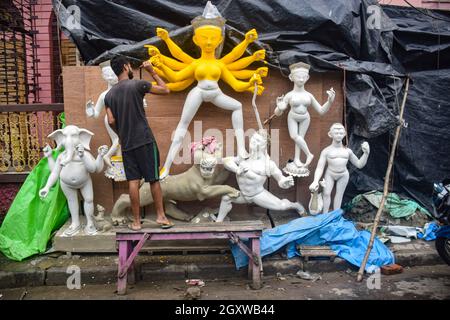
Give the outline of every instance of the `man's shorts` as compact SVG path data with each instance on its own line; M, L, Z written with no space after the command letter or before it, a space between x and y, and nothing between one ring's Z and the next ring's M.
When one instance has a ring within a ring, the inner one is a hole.
M156 142L151 142L140 147L127 151L122 151L123 162L125 171L126 178L129 182L129 180L139 180L144 178L146 182L154 182L159 181L159 170L160 162L159 151Z

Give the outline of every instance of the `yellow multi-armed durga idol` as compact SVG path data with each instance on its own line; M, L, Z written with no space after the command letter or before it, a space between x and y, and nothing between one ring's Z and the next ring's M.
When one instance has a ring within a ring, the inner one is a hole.
M220 78L227 83L237 92L254 92L256 83L258 95L262 94L264 89L261 78L267 76L268 70L266 66L254 70L244 69L255 61L263 61L265 57L265 50L259 50L251 56L241 58L250 43L254 42L257 38L257 32L253 29L246 33L245 40L239 44L229 53L221 58L216 58L216 50L224 40L223 33L225 21L222 17L210 18L199 16L192 21L194 32L193 41L201 50L201 57L196 59L184 52L169 36L167 30L157 27L157 34L166 44L170 52L176 59L165 56L154 46L147 46L151 62L158 74L168 80L169 88L174 91L181 91L188 87L196 80L198 85L189 92L185 101L180 121L177 127L163 168L161 172L161 179L165 178L169 173L171 165L180 147L189 125L203 101L210 102L223 109L232 111L232 123L236 137L238 156L244 158L248 156L245 147L242 106L240 102L224 94L219 87L218 82Z

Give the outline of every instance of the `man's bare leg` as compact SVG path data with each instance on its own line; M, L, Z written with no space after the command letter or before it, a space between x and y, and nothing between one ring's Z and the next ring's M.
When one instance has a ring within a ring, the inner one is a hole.
M141 229L140 212L140 203L139 190L139 186L140 180L130 180L129 183L129 193L131 205L131 207L133 215L133 221L131 225L132 230L137 230Z
M156 222L160 224L170 224L170 222L167 218L165 214L163 202L162 192L159 180L154 182L150 183L150 186L152 195L154 202L157 218L156 217Z

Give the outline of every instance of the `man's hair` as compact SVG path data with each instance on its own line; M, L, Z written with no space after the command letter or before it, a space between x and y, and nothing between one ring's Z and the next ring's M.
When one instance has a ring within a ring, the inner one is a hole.
M122 56L117 56L113 58L110 63L112 69L116 75L117 76L118 76L122 73L124 69L124 65L126 65L130 63L130 62L126 57Z

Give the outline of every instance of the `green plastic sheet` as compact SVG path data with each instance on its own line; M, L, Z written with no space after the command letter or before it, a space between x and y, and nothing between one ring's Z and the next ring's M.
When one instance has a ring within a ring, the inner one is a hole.
M40 199L39 194L39 190L44 187L50 174L47 158L43 158L32 171L28 176L15 198L0 228L0 251L10 259L19 261L36 254L45 252L47 249L47 244L51 237L53 232L60 228L67 220L69 216L67 201L59 186L59 179L54 187L50 189L48 196L44 199ZM53 156L55 159L60 152L54 151Z
M389 212L390 216L396 219L399 218L410 219L417 211L428 216L433 217L430 213L416 202L412 200L406 199L402 199L395 193L388 193L385 204L384 210ZM362 197L363 197L373 205L377 208L379 208L381 201L382 193L378 191L372 191L367 193L359 195L352 199L350 207L359 202Z
M43 158L30 173L17 194L0 228L0 251L7 257L13 260L20 261L33 255L45 252L47 249L47 243L51 238L53 233L61 227L67 220L69 216L69 212L66 198L60 187L59 178L55 185L51 188L45 199L40 199L39 194L39 190L44 187L50 174L47 158ZM63 112L60 116L63 128L66 125ZM53 156L54 160L62 151L53 150Z

